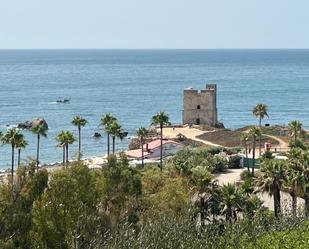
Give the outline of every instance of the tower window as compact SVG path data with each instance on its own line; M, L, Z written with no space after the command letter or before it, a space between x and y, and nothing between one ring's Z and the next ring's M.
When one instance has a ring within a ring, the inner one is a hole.
M197 109L200 109L200 105L197 105Z

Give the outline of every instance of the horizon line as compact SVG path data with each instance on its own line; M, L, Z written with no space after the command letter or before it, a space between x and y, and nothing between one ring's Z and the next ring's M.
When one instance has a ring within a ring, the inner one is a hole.
M0 48L0 51L7 50L309 50L309 46L308 48Z

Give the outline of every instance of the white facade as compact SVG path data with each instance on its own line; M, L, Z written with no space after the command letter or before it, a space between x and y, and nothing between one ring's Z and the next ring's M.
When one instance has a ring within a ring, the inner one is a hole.
M172 156L170 155L175 155L179 150L183 149L184 146L182 144L174 143L166 143L162 145L163 151L162 150L163 157ZM152 159L160 158L160 146L151 150L151 152L149 155L145 156L145 158Z

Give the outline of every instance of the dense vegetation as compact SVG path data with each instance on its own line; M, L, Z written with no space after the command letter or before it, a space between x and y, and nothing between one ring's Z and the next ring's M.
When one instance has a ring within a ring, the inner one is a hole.
M78 160L72 163L68 159L68 146L76 140L71 132L63 131L57 136L58 146L63 147L63 168L50 172L37 168L39 159L40 137L46 135L46 129L38 129L34 131L38 139L37 159L23 166L19 163L16 175L11 181L0 185L0 248L7 249L20 248L57 249L116 248L282 248L307 248L309 241L309 149L303 141L301 122L295 121L290 123L291 138L287 161L276 159L268 152L263 155L261 161L261 169L258 174L252 169L244 169L240 181L235 184L219 185L215 176L232 168L240 168L240 158L237 154L240 149L212 148L203 147L195 148L185 148L172 157L163 161L161 156L160 165L142 165L132 168L124 153L115 154L115 138L127 135L111 114L106 114L100 122L108 136L108 149L110 146L110 135L112 139L112 153L108 150L109 155L107 163L100 169L89 169L81 160L81 129L87 122L81 117L76 117L72 123L78 128L79 153ZM253 127L241 135L244 150L252 149L254 159L256 149L260 149L261 131L260 127ZM2 142L12 145L12 170L14 166L14 150L26 147L20 142L25 142L19 130L10 130L2 136ZM273 197L273 212L263 207L263 202L257 195L261 192L266 192ZM160 127L161 138L164 125L169 124L168 117L163 113L159 113L152 118L152 122ZM293 201L291 207L285 207L281 202L282 191L289 193ZM260 110L253 114L259 118L259 126L265 114L265 106L260 106ZM142 127L137 131L142 146L147 131ZM304 209L297 201L299 197L305 200Z
M80 162L74 162L50 175L44 170L35 171L36 161L26 166L20 166L18 170L18 178L12 189L10 185L0 185L0 248L180 248L279 248L283 242L289 248L305 248L309 241L308 222L303 213L285 216L280 213L276 215L262 207L262 202L255 193L256 190L267 190L271 195L275 193L271 180L279 179L282 184L280 189L292 190L296 184L288 186L284 180L289 174L288 168L284 168L282 179L271 177L273 172L282 173L278 169L276 160L264 158L262 170L266 173L254 179L250 173L243 174L243 181L236 186L231 184L219 186L211 173L226 170L230 165L228 159L223 156L232 152L216 148L181 150L176 156L166 161L162 173L159 167L131 168L124 154L120 154L118 159L111 155L107 164L101 170L91 170ZM308 165L307 156L308 150L293 149L290 160L279 164L283 167L294 164L297 157L297 166L295 173ZM259 183L269 183L269 188L264 185L259 188ZM308 181L304 174L305 185ZM297 191L298 197L303 194Z

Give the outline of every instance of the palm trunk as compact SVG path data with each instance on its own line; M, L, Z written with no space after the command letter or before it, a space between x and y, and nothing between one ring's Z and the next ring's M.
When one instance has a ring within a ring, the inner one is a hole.
M274 196L274 205L275 217L278 217L281 213L281 205L280 190L278 187L275 189Z
M38 133L37 138L37 154L36 161L37 165L36 163L37 170L38 172L39 162L39 155L40 141L40 136Z
M112 147L112 152L114 156L115 152L115 137L113 134L112 139L112 144L113 142Z
M255 162L255 154L256 144L256 140L254 136L253 140L253 144L252 148L253 146L252 151L253 149L252 154L252 174L254 177Z
M163 161L162 163L163 159L162 161L163 157L163 127L164 126L160 125L160 138L161 136L160 142L160 146L161 144L160 149L160 169L162 173L163 167Z
M107 152L109 158L110 152L110 135L111 134L107 133Z
M292 202L292 210L293 216L296 216L297 208L297 197L295 191L293 191L291 192Z
M78 154L79 152L78 156L78 160L82 159L81 158L81 128L82 127L78 126L79 140L79 150Z
M260 116L259 123L259 127L260 131L259 138L259 156L261 156L261 138L262 134L261 129L261 118Z
M226 222L230 222L232 218L232 208L231 207L227 207L226 218Z
M233 214L232 212L233 216L234 221L237 221L237 214L236 210L233 210Z
M142 135L141 138L141 145L142 159L142 168L144 168L144 154L143 145L144 143Z
M245 164L247 167L247 169L250 173L250 170L248 160L248 147L246 144L245 151L245 159L246 159Z
M63 145L63 146L63 166L65 166L65 164L66 152L65 145Z
M305 205L305 214L308 218L309 214L309 192L307 192L308 191L306 188L306 192L304 195Z
M13 183L14 177L14 147L15 147L12 143L12 155L11 170L11 182L13 188L14 181Z
M19 147L18 152L18 167L20 167L21 155L21 150Z
M201 195L200 198L200 207L201 221L201 226L205 225L204 224L205 217L204 212L205 201L203 197L203 195Z
M68 166L69 160L69 156L68 153L69 155L68 147L69 147L67 143L66 145L66 168Z

